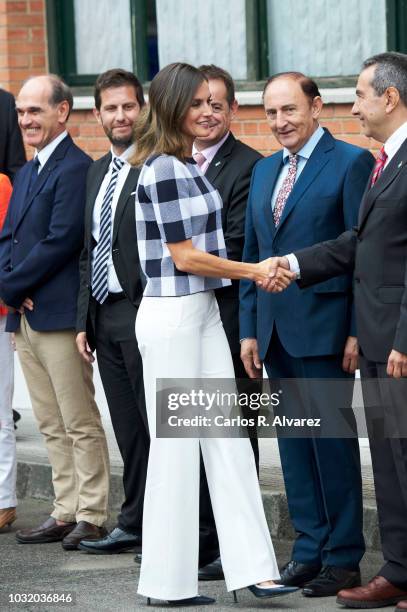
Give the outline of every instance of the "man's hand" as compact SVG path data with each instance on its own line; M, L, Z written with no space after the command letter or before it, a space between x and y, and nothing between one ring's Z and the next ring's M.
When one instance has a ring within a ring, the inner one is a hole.
M29 298L25 298L25 299L20 309L20 313L22 314L23 313L23 309L26 309L32 311L34 310L34 305L33 301Z
M241 345L241 353L240 355L246 371L249 377L253 379L257 379L262 378L262 363L259 357L258 350L257 340L253 338L250 338L242 340Z
M343 358L342 367L344 371L353 374L358 368L358 364L359 348L357 338L352 336L348 336L347 340L345 345Z
M407 377L407 354L402 353L393 349L390 354L388 359L387 368L387 372L388 376L398 379L402 377Z
M296 278L296 274L290 271L289 263L287 257L272 257L263 261L258 264L262 271L266 273L266 278L261 278L256 280L256 284L264 290L266 291L275 293L280 292L287 288Z
M34 305L33 301L29 298L25 298L25 299L20 307L18 308L13 307L6 304L1 300L0 301L2 305L6 306L9 312L13 314L18 312L20 315L24 314L24 309L29 309L27 310L33 311L34 309Z
M76 342L78 351L85 362L90 363L94 363L95 359L89 346L87 340L86 332L79 332L76 337Z

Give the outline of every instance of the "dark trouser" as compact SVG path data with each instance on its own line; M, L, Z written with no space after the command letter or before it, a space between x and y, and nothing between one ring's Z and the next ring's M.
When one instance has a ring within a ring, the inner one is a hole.
M200 532L199 563L200 567L210 563L220 555L218 538L216 528L203 461L201 453L201 461L200 468L201 472L200 485ZM239 354L232 354L236 379L241 379L242 384L238 383L240 392L250 393L250 388L254 392L258 392L258 383L255 381L251 382L246 373ZM255 458L257 472L259 472L259 453L258 440L254 432L250 432L250 438ZM250 408L242 408L243 417L253 417Z
M290 515L297 535L291 558L301 563L336 566L351 569L357 568L365 549L362 528L363 515L360 458L357 438L319 438L315 437L289 438L280 437L278 441ZM304 358L296 358L288 355L274 331L265 363L269 378L327 379L338 379L349 377L341 368L342 355ZM313 397L313 401L319 401L322 405L316 407L318 413L324 416L330 408L331 397L321 397ZM352 385L344 385L342 401L342 406L350 406L352 401ZM300 412L307 413L306 405Z
M407 590L407 424L407 379L390 379L386 373L387 364L372 362L362 356L360 362L363 395L372 461L382 548L385 563L379 574L403 590Z
M95 338L98 365L108 405L115 435L123 461L123 482L125 497L118 519L118 525L121 529L136 534L141 534L142 526L143 505L149 448L149 437L144 394L142 363L135 335L135 323L137 308L125 297L113 302L111 297L102 305L97 305Z

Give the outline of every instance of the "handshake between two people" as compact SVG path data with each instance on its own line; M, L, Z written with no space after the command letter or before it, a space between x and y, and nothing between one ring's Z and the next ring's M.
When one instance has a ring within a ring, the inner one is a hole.
M295 272L290 271L290 267L288 259L285 257L271 257L258 263L254 280L259 288L267 292L278 293L286 289L292 282L296 280L297 276Z

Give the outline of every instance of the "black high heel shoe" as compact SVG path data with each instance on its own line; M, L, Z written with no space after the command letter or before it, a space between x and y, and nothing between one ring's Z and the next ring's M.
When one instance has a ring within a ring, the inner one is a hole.
M193 597L184 599L168 601L168 607L182 607L208 605L216 603L216 600L213 598L205 596L198 596ZM151 598L147 596L147 605L150 606L151 604Z
M259 598L270 598L287 595L300 589L297 587L293 587L289 586L281 585L274 587L266 588L268 587L259 587L256 585L251 585L246 588L256 597ZM234 603L238 603L237 592L234 589L233 593L234 599Z

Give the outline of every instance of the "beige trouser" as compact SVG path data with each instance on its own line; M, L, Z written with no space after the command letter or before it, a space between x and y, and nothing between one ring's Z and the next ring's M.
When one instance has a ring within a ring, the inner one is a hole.
M70 522L84 520L101 527L107 517L107 507L109 488L109 458L106 440L99 412L94 399L94 388L92 380L92 367L81 359L76 347L74 330L38 332L31 329L23 315L20 330L16 335L17 351L29 391L34 412L40 431L44 435L51 467L55 497L53 518Z

